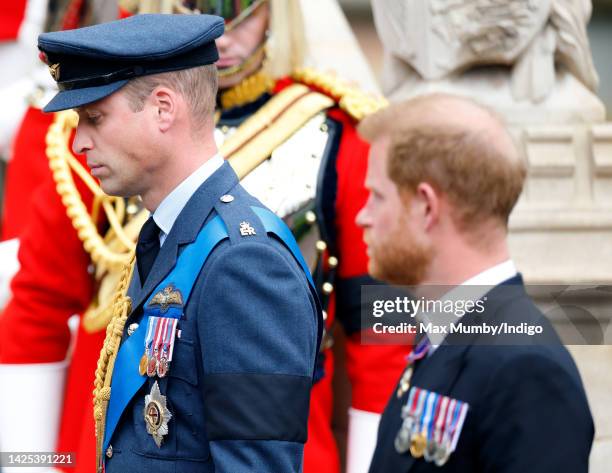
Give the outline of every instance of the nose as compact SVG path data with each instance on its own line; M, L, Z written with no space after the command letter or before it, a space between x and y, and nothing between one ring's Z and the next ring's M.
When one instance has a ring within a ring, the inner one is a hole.
M85 130L84 125L80 124L76 127L76 131L72 145L72 151L76 154L83 154L92 149L93 145L91 139Z
M220 54L222 54L228 47L230 42L228 34L224 34L216 40L216 45L218 49Z
M368 210L368 206L367 201L366 203L357 214L355 220L357 226L363 228L365 228L369 226L370 218Z

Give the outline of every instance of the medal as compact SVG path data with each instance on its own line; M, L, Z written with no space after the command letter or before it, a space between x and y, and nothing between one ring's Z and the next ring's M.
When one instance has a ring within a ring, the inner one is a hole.
M156 376L157 372L157 368L159 357L159 348L161 344L161 340L163 327L163 319L158 317L150 317L155 328L153 340L152 345L152 354L149 348L149 355L147 367L147 374L150 378Z
M152 344L155 332L156 327L155 322L156 317L149 317L147 323L147 331L145 336L144 345L144 353L141 358L139 364L139 372L141 376L148 375L148 369L149 359L152 353Z
M144 418L147 431L153 438L157 446L161 448L163 437L168 434L168 423L172 416L166 405L166 397L161 394L157 381L155 381L152 387L150 394L145 396Z
M402 425L395 438L394 444L396 451L400 454L406 453L410 446L410 442L412 431L414 424L414 418L412 415L412 411L414 403L415 394L418 390L414 388L410 391L408 400L401 410L403 421Z
M141 376L145 376L147 373L147 364L148 358L146 354L143 354L140 360L139 365L139 372Z
M165 340L167 335L168 329L168 318L162 318L160 323L161 327L159 337L159 341L156 345L156 373L160 378L164 377L167 373L167 358L165 354Z
M421 432L412 436L410 444L410 452L413 457L417 459L423 457L427 444L427 439Z
M164 356L162 356L159 360L157 364L157 375L161 378L165 377L167 375L168 371L168 359Z
M440 408L441 396L435 393L429 393L433 395L432 407L429 411L429 416L426 424L427 436L427 446L424 455L426 461L431 462L433 461L437 445L435 441L434 434L434 427Z
M434 461L437 466L443 466L448 460L450 456L450 454L446 448L442 445L438 445L436 452L434 455Z
M442 396L439 411L436 420L435 428L434 433L434 439L436 447L433 457L433 459L437 464L439 456L445 453L445 449L443 448L442 441L444 430L444 423L446 418L448 407L450 400L447 396Z
M172 357L177 324L179 319L171 318L167 318L165 321L166 325L165 332L163 339L162 350L157 366L157 373L160 378L164 377L168 374Z
M410 383L413 372L413 368L414 362L423 358L428 353L431 346L428 338L424 337L413 349L413 350L406 358L407 366L400 380L396 395L399 400L410 388Z
M428 392L423 389L420 396L421 400L416 416L418 420L411 436L409 449L412 456L417 459L423 457L427 444L427 437L423 434L422 421L423 406L427 397Z
M450 456L455 450L460 434L469 406L467 403L453 399L449 402L448 413L446 417L446 425L442 443L438 448L438 450L434 456L434 460L437 466L443 466L448 460Z
M411 433L413 422L413 420L410 416L404 419L401 427L396 436L394 443L395 448L398 454L402 454L408 451L410 444Z
M450 454L450 431L457 405L457 400L450 398L444 423L442 438L440 445L440 452L435 460L437 463L441 462L443 457L448 457Z
M170 341L172 333L171 332L173 325L176 319L163 318L163 333L161 345L161 353L157 365L157 374L161 379L167 375L169 367L169 349Z
M413 369L412 364L406 368L400 380L396 395L398 399L402 397L409 389L410 385L410 380L412 375Z
M157 367L157 361L155 357L156 356L152 356L148 358L147 363L147 376L149 377L153 377L156 375Z
M459 410L457 421L452 428L451 433L451 444L449 452L451 453L455 451L457 443L459 439L460 433L462 429L468 409L468 404L464 402L458 401L458 405L457 409Z

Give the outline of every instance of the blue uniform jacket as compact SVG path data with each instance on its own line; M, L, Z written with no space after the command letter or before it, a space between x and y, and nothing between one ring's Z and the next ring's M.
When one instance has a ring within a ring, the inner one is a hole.
M267 234L250 206L263 206L243 189L231 167L226 163L197 190L178 217L159 254L142 288L136 268L128 293L133 300L133 310L125 326L138 321L143 315L143 304L173 267L183 247L194 241L204 223L220 214L230 235L212 251L199 275L178 325L181 335L176 341L169 373L165 378L148 378L124 411L110 440L112 453L105 456L107 473L144 472L183 473L300 472L302 467L303 444L306 440L310 393L320 325L318 302L309 287L306 276L291 253L279 239ZM144 418L144 400L156 379L173 418L169 422L169 431L159 449L147 431ZM257 231L255 235L241 236L240 225L245 220ZM233 196L233 202L224 203L219 198L227 193Z
M452 334L427 358L416 364L410 385L469 403L469 409L455 450L443 466L412 457L410 451L399 455L394 446L394 440L402 424L401 410L408 400L405 393L399 400L394 392L381 419L376 448L369 473L444 473L587 473L594 428L587 400L577 368L549 322L534 304L524 290L521 277L517 276L489 292L482 319L494 325L504 322L518 327L522 322L543 327L543 335L537 338L520 335L496 339L480 334L457 343ZM481 322L478 316L471 314L462 319L464 326Z

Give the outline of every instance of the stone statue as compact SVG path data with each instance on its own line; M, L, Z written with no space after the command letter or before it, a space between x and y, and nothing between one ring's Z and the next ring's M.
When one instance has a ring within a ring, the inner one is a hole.
M592 9L590 0L373 0L373 10L378 31L389 55L386 75L393 77L394 62L403 62L412 67L414 74L425 80L444 79L478 66L502 65L511 67L511 88L514 99L540 102L548 96L555 84L555 67L564 67L593 92L598 85L598 77L592 61L586 28ZM405 81L407 75L405 69L401 75ZM394 86L386 83L385 88Z

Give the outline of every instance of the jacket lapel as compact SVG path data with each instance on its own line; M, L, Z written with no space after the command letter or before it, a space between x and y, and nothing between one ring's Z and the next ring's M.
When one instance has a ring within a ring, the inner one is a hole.
M463 334L460 345L456 340L459 336L455 334L449 334L433 354L421 361L413 375L411 385L441 394L452 396L451 392L463 368L466 354L476 341L479 335L474 335L467 337ZM505 303L525 293L521 276L517 275L495 287L488 293L485 313L481 315L469 314L462 318L463 325L468 326L480 323L483 319L493 321L499 308ZM410 454L402 455L403 461L402 471L409 472L416 460ZM507 290L507 286L516 286L510 290Z
M178 216L157 257L143 286L141 288L136 264L128 293L132 298L132 311L127 319L130 320L138 309L175 266L180 247L194 241L204 223L210 214L220 196L228 192L238 183L238 178L227 161L199 187Z

